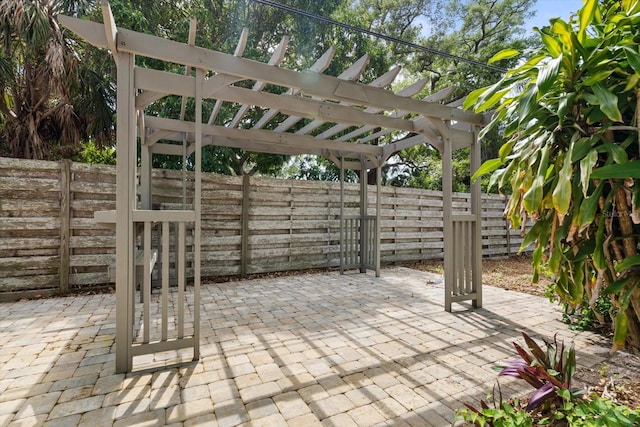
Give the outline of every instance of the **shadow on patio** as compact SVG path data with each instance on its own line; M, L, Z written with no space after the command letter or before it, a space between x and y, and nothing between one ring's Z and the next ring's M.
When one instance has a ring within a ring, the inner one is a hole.
M125 375L114 373L114 351L115 296L111 294L3 303L0 318L0 425L165 425L245 425L291 426L450 425L455 408L487 396L496 379L492 366L513 356L511 341L520 340L520 330L538 338L555 334L575 342L579 366L592 366L607 356L606 344L598 335L571 332L560 320L560 311L541 298L485 286L483 309L473 310L464 304L454 306L454 314L443 311L444 292L439 275L403 268L386 268L379 279L369 274L310 274L208 285L202 286L201 361L189 363L190 351L164 353L133 359L137 372ZM503 393L521 390L515 382L501 380ZM182 359L184 364L164 366Z

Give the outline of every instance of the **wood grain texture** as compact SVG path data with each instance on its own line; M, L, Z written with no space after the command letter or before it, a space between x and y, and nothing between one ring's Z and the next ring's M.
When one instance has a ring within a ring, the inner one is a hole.
M112 287L107 271L115 260L115 231L96 224L93 212L115 209L115 191L116 171L112 166L69 163L67 173L62 162L53 162L0 158L0 293L45 292L51 293ZM338 182L296 181L251 177L248 187L243 186L243 178L204 173L202 177L202 276L221 276L316 268L334 268L339 266L340 234L340 187ZM380 204L376 207L376 187L371 185L368 189L368 212L381 211L381 257L384 264L443 258L443 194L436 191L382 186ZM483 252L485 256L504 256L517 253L522 239L519 230L508 230L502 215L506 200L498 195L482 195L482 230ZM153 209L182 209L182 171L152 170ZM344 216L359 214L359 185L346 183ZM453 193L452 214L465 214L471 206L469 194ZM193 228L187 227L186 251L187 275L193 274ZM193 173L187 175L187 210L193 207ZM175 245L172 244L169 258L170 276L175 277ZM151 246L160 244L160 229L153 229ZM160 257L152 278L158 279L162 269ZM175 241L175 230L170 228L171 242ZM68 262L62 255L68 252Z

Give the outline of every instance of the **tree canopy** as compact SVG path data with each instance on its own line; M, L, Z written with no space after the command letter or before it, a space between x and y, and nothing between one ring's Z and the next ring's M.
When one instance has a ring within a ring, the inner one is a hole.
M523 24L536 0L471 0L331 1L288 0L281 3L305 12L304 16L248 0L189 0L184 2L111 0L111 8L118 26L183 41L188 38L190 16L197 19L196 45L232 54L244 27L250 30L243 57L266 61L284 35L289 36L287 54L280 66L299 70L308 68L331 46L337 50L326 74L337 75L367 52L371 60L360 80L366 84L398 64L406 69L397 87L428 76L431 82L420 98L450 85L456 89L440 102L453 101L479 85L495 82L500 74L475 65L446 58L414 48L418 44L483 63L504 47L518 48L527 44ZM78 157L85 160L108 159L108 155L96 155L102 145L113 155L115 66L106 53L73 38L57 25L55 15L60 13L101 21L100 1L92 0L8 0L0 3L0 31L5 42L0 62L0 88L5 95L0 101L0 155L35 158ZM331 170L332 166L321 159L305 157L292 160L285 156L250 153L239 149L207 146L203 157L205 170L227 174L257 173L302 178L315 176L333 180L335 173L306 173L312 170ZM400 153L385 167L384 180L388 183L439 188L441 179L438 172L439 153L429 145ZM147 114L176 118L183 113L188 118L195 113L189 102L184 108L181 99L174 97L148 107ZM231 123L238 112L224 102L213 116L214 104L209 101L203 109L218 124ZM415 44L406 45L313 19L307 15L316 15ZM468 156L459 152L456 162L462 177L455 188L463 191L468 184ZM182 158L154 155L154 165L158 167L182 168ZM139 65L177 72L176 65L139 57ZM256 120L250 114L244 116L242 126L252 127ZM304 118L289 130L294 132L309 122ZM504 68L518 59L508 58L498 65ZM277 126L278 115L266 126ZM298 166L312 166L308 171L298 170ZM384 145L385 138L373 142Z
M74 41L68 38L55 19L57 13L70 13L67 2L43 0L5 0L0 5L0 29L3 43L0 52L0 132L0 153L11 156L40 159L61 156L70 156L83 140L94 139L99 142L111 141L113 137L112 108L109 104L113 97L111 84L105 81L78 56Z

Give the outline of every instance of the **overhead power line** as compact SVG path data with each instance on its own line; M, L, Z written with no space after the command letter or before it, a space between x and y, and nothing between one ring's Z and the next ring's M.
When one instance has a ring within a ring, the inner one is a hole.
M351 31L355 31L395 43L402 44L413 48L422 51L454 60L468 63L480 67L503 73L507 71L506 69L489 64L484 63L480 61L459 56L404 40L365 29L338 21L313 13L298 9L293 7L268 0L250 0L256 3L272 7L328 24L340 27Z

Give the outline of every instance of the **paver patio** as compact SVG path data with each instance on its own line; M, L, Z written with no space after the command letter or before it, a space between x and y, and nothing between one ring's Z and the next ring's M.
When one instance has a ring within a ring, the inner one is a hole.
M536 338L558 336L575 342L579 366L592 366L607 357L606 342L596 334L572 332L562 323L560 310L545 299L485 286L483 309L472 310L468 305L455 305L453 314L443 311L444 290L440 276L400 267L386 268L379 279L372 274L312 274L203 285L202 290L201 361L189 363L190 351L134 358L134 374L114 374L115 295L107 294L46 299L0 304L0 425L125 426L137 425L270 426L450 426L454 411L464 402L475 402L489 393L496 377L492 366L513 356L512 341L520 339L520 330ZM503 393L519 389L516 383L501 380ZM182 356L188 362L158 368Z

